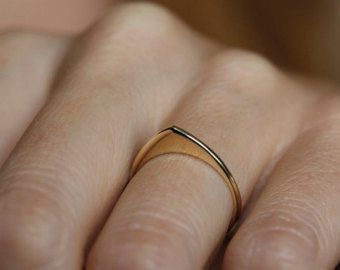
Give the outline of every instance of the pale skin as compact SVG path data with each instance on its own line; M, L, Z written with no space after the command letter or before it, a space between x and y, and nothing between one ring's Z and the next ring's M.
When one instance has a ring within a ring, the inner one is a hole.
M77 40L20 32L2 35L0 45L1 72L0 81L0 127L1 131L0 154L0 269L31 269L90 269L202 269L218 246L223 248L222 269L284 269L301 270L334 269L340 258L340 121L340 93L336 85L287 73L260 56L252 53L223 47L191 30L169 12L157 6L143 3L118 5L88 32ZM211 168L197 159L174 154L160 157L149 162L130 180L129 172L134 156L147 140L160 130L174 124L190 131L216 151L229 167L239 185L244 207L239 227L227 247L220 245L226 235L233 207L229 190L219 175Z

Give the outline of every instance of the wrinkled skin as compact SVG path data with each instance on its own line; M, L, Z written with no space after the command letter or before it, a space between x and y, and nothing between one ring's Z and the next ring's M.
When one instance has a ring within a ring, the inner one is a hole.
M248 52L222 47L192 31L167 11L157 6L143 3L117 6L87 33L77 40L27 33L13 33L0 36L0 128L1 132L0 159L3 164L0 173L0 270L42 269L47 270L61 269L80 270L84 266L88 269L202 269L225 236L233 207L229 190L216 172L199 160L175 154L160 157L149 162L130 180L129 169L135 154L151 136L163 128L175 124L195 134L215 150L227 164L239 185L244 205L243 215L239 228L223 252L222 269L289 269L294 270L333 269L340 258L340 165L340 95L335 85L283 72L261 56Z

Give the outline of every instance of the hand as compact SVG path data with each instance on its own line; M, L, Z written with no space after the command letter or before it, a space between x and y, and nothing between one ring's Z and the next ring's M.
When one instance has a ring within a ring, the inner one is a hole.
M57 77L50 97L2 168L0 174L0 269L81 269L85 265L87 269L200 269L205 265L226 234L233 206L228 188L218 174L199 160L175 154L160 157L146 164L132 179L128 179L131 163L137 152L150 137L163 128L175 124L186 129L211 146L227 164L239 185L244 205L244 212L240 227L224 253L223 269L333 269L340 257L340 184L339 180L340 128L340 95L330 83L314 81L283 72L258 55L220 46L190 30L165 10L150 4L127 4L115 9L74 45ZM48 84L44 83L36 97L29 97L20 84L12 102L23 102L20 107L10 106L14 113L1 116L0 125L5 139L24 130L29 119L14 121L29 112L31 118L45 99ZM67 48L67 41L46 39L45 43L47 69L29 71L39 77L51 78ZM4 65L5 74L0 80L14 83L21 78L21 73L13 73L10 60ZM1 150L4 159L14 141L9 139Z

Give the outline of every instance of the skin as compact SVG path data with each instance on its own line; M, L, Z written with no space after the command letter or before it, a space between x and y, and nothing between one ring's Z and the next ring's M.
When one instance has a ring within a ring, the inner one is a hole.
M219 247L223 252L222 269L334 269L340 257L340 170L338 165L340 150L340 95L337 87L328 82L317 81L284 72L259 55L221 46L189 29L169 12L155 5L142 3L119 5L83 36L76 40L26 33L5 34L0 43L1 74L0 81L1 106L0 127L3 139L0 145L0 160L4 161L0 173L0 268L5 269L89 269L200 269L208 264ZM146 164L133 178L129 180L129 169L136 153L150 137L160 130L172 124L185 128L212 147L228 165L240 188L244 206L243 215L237 231L226 248L222 244L228 228L233 207L229 190L216 172L199 160L175 154L160 157Z

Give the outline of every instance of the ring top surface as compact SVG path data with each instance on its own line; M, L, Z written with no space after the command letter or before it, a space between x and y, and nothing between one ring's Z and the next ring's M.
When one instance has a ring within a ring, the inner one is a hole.
M131 176L135 175L147 162L161 155L172 153L182 154L191 156L201 160L215 169L224 180L230 190L232 199L234 205L230 227L231 228L240 215L242 207L241 195L236 182L231 173L221 158L208 146L200 140L190 133L176 126L172 126L162 131L152 138L140 151L137 155L133 163L131 171Z

